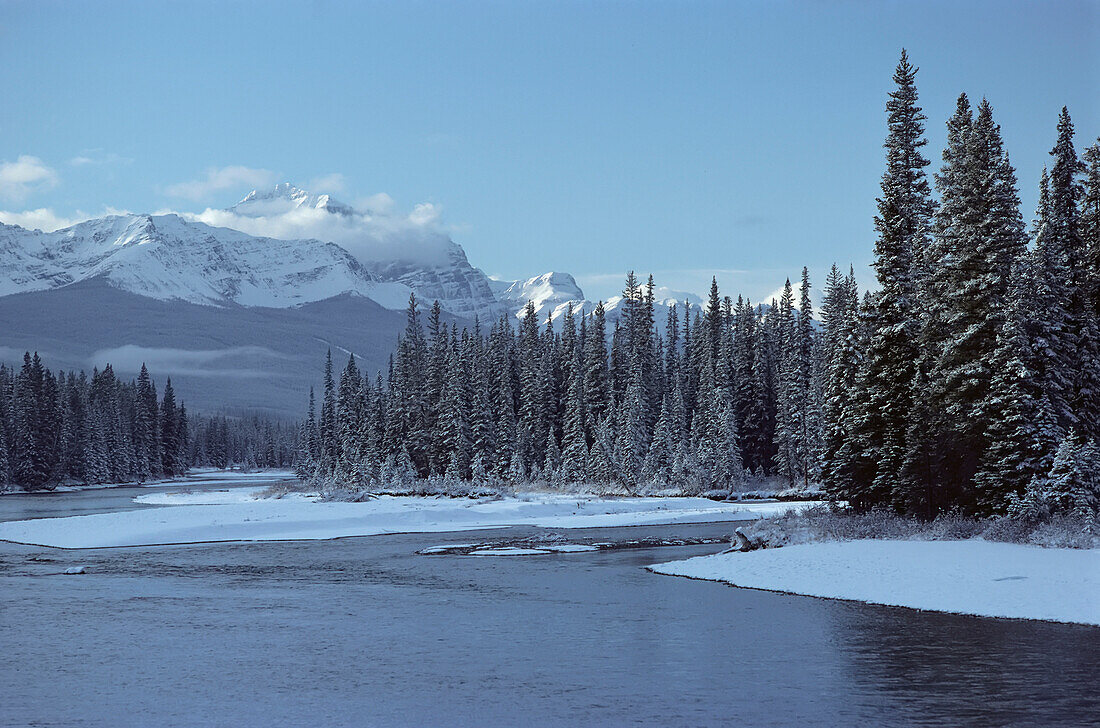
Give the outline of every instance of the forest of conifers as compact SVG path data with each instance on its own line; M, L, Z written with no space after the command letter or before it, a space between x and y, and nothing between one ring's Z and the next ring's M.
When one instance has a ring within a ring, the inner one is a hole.
M663 327L657 325L653 285L628 276L617 320L610 326L602 305L543 323L529 304L516 329L506 316L485 331L479 323L460 332L442 323L438 303L428 312L426 333L415 297L410 301L407 327L386 375L365 376L352 357L338 376L326 361L319 413L312 400L300 439L299 469L303 474L362 490L421 480L589 487L598 484L637 493L674 489L688 493L739 491L768 475L794 486L821 483L831 497L860 509L882 506L926 518L950 509L973 514L1070 512L1095 515L1098 505L1100 413L1100 143L1077 155L1071 118L1064 107L1058 119L1049 168L1040 179L1040 206L1029 231L1019 206L1018 183L990 103L959 96L939 171L929 180L924 121L915 86L916 70L903 52L887 104L886 167L877 204L874 289L860 295L853 272L832 268L824 282L822 307L815 318L806 269L796 294L789 281L780 299L763 306L721 295L715 283L705 306L671 306Z
M51 372L37 354L27 353L19 371L0 364L0 490L10 486L25 490L51 489L66 483L89 485L135 482L182 475L189 467L290 467L296 451L296 432L292 426L258 417L189 416L182 402L178 404L170 379L166 380L160 399L155 384L144 364L135 382L119 380L110 364L88 376L83 372Z

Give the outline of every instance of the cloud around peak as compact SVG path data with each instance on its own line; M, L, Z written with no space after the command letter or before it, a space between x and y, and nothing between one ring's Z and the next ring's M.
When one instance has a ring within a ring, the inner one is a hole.
M431 203L419 203L407 214L399 212L393 198L383 193L364 198L354 207L283 184L276 187L274 191L254 194L230 208L209 208L197 213L178 213L185 219L237 230L256 236L283 239L315 239L338 244L366 265L404 263L434 266L445 265L461 251L440 226L440 207ZM341 176L329 182L343 181Z
M270 170L253 168L239 165L232 165L224 167L207 169L205 177L199 179L177 183L165 188L165 192L170 196L198 202L208 200L215 194L248 187L258 188L270 186L276 181L276 174Z

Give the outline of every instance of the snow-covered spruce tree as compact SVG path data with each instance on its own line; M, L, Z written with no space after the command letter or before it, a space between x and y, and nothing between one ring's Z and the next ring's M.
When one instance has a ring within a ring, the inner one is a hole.
M1067 515L1083 519L1087 528L1095 531L1100 510L1100 449L1093 440L1082 441L1078 435L1070 433L1062 439L1049 472L1037 476L1030 482L1024 495L1011 501L1010 511L1014 516L1041 520L1055 514Z
M443 400L448 364L449 334L447 326L442 322L442 308L438 301L434 301L427 316L427 341L426 345L427 371L425 382L425 408L424 415L426 428L431 432L436 427L441 413L438 408ZM449 465L449 454L444 448L442 440L437 438L428 450L427 457L429 474L443 474Z
M35 353L33 360L29 353L25 355L22 368L15 378L13 408L14 442L13 454L14 466L14 481L18 485L29 490L39 489L48 486L51 473L50 455L48 451L51 438L51 423L48 411L53 405L48 401L47 378L52 376L42 365L40 357Z
M484 360L484 353L479 332L474 336L468 336L463 333L461 359L462 375L468 383L469 402L467 410L469 432L471 443L471 468L477 468L480 481L484 481L492 470L497 458L497 435L492 413L489 379Z
M949 426L940 410L948 386L939 368L942 353L950 335L947 326L953 301L948 296L960 294L952 288L953 277L961 266L960 255L971 255L975 242L960 225L964 225L972 209L973 180L967 176L971 169L969 139L973 131L973 111L966 93L958 97L955 114L947 121L947 144L942 154L943 164L935 178L942 197L934 223L935 234L923 248L915 291L919 305L915 309L919 318L912 407L907 428L905 460L902 473L904 486L896 488L896 504L899 508L922 512L926 516L936 500L945 461L944 445L950 438Z
M159 447L161 460L159 469L165 476L175 477L184 473L186 469L183 456L184 443L181 439L179 413L176 403L174 390L171 383L171 379L167 378L165 384L162 403L159 409L160 418L159 441Z
M797 335L793 310L793 290L789 279L787 279L775 314L778 336L778 378L775 433L776 452L774 463L776 473L785 479L789 485L793 485L801 470L800 444L798 438L801 431L801 406L798 378Z
M585 408L588 418L586 425L586 430L590 446L597 438L596 429L599 423L607 418L611 406L605 313L604 303L598 302L591 317L591 322L587 327L584 356L584 384Z
M143 481L156 476L162 471L161 456L158 447L158 427L157 394L144 362L137 379L137 389L134 406L134 414L133 437L138 480Z
M1077 420L1077 426L1086 438L1100 437L1100 333L1095 312L1091 304L1090 277L1087 265L1087 252L1082 232L1080 205L1085 191L1079 177L1086 168L1077 157L1073 142L1074 128L1067 109L1063 107L1059 117L1057 142L1051 152L1053 159L1050 175L1050 201L1048 225L1049 244L1059 251L1066 266L1068 289L1067 306L1070 334L1076 343L1071 403Z
M666 393L642 469L642 481L648 485L655 486L660 486L670 483L672 476L672 469L679 446L676 440L676 427L673 422L671 396Z
M427 349L420 321L415 295L411 293L405 332L399 344L391 383L392 399L387 414L387 441L394 452L403 446L414 470L422 478L429 474L429 460L431 437L427 396L426 366L427 360Z
M447 353L444 366L446 376L441 401L437 409L438 415L436 426L436 449L447 463L446 474L452 478L465 479L469 477L473 453L473 447L469 425L471 397L468 379L460 363L456 343L452 341Z
M861 340L859 326L859 296L853 268L846 277L841 277L835 265L825 285L822 313L822 339L825 374L822 408L822 437L821 456L822 480L827 492L836 499L846 499L853 482L851 461L841 453L851 449L851 441L855 428L857 394L856 385L862 362Z
M1023 494L1030 482L1045 475L1051 469L1054 452L1062 436L1035 366L1035 350L1027 332L1028 321L1032 314L1028 299L1032 286L1029 256L1022 256L1014 272L1007 310L990 363L993 373L990 392L984 407L988 447L982 455L981 465L974 479L979 510L986 513L1000 514L1005 512L1014 499Z
M517 424L513 377L514 368L512 364L511 341L511 326L503 315L500 320L491 330L485 353L490 392L490 403L494 430L496 438L495 457L492 470L497 476L504 477L510 470L517 443Z
M542 342L534 303L529 300L521 322L518 345L520 385L519 396L519 416L518 427L523 431L525 447L521 452L523 458L525 470L530 471L543 460L549 422L549 404L544 396L546 392Z
M1091 298L1091 305L1094 315L1100 317L1100 138L1083 152L1082 159L1086 166L1086 176L1081 206L1080 223L1081 235L1084 242L1088 286Z
M645 424L646 410L642 372L638 369L630 379L622 401L617 411L617 421L615 446L616 460L619 465L622 482L631 491L636 490L639 480L645 456L648 450L649 440Z
M1032 317L1028 325L1029 339L1036 350L1033 365L1042 390L1050 403L1050 408L1060 428L1065 431L1075 428L1079 422L1072 406L1077 340L1070 324L1069 297L1069 277L1067 256L1052 234L1049 180L1046 168L1041 176L1039 200L1033 227L1034 246L1031 252L1032 309L1043 313Z
M975 509L973 479L987 446L986 433L990 387L993 374L990 364L1007 308L1007 292L1013 263L1025 253L1027 241L1019 209L1015 175L1009 163L989 103L983 100L974 119L964 94L948 126L948 147L944 154L945 165L937 177L942 203L936 217L935 236L931 247L935 252L925 271L921 292L921 348L903 481L894 503L900 510L930 517L948 506Z
M86 418L87 443L84 455L83 472L83 482L89 484L100 484L110 482L111 477L110 458L107 448L107 442L105 433L106 427L103 409L89 407Z
M882 195L877 202L875 258L874 265L881 291L875 298L874 322L868 346L863 396L867 404L863 411L861 439L874 450L868 459L876 465L872 480L854 484L851 501L856 508L864 508L891 501L901 486L900 476L907 451L906 434L909 427L920 315L915 308L919 270L915 262L921 260L928 237L933 205L924 169L929 163L920 152L925 143L923 122L926 118L917 104L916 71L904 50L893 78L897 85L888 102L887 168L881 183Z
M582 483L587 475L588 463L588 446L585 435L587 418L584 394L584 372L579 359L574 369L567 397L563 427L562 460L562 480L566 483Z
M0 417L0 490L6 489L10 482L9 466L10 464L7 425L3 417Z
M336 439L338 458L335 464L336 471L346 480L355 480L353 476L365 456L365 443L362 438L364 431L363 425L366 414L364 405L362 377L357 366L354 355L349 355L348 362L339 377L336 398L334 435Z
M798 410L797 433L799 460L796 478L808 486L812 477L816 479L820 471L820 398L817 384L819 380L818 347L812 322L813 312L810 294L811 285L808 268L803 266L800 288L800 298L793 351L794 363L793 377L796 406Z
M618 467L614 458L614 445L615 435L612 424L613 418L608 415L596 428L597 435L589 453L589 460L588 481L600 485L607 485L615 482L618 476Z
M770 433L768 427L766 377L763 355L762 330L759 324L760 315L747 299L740 311L735 313L734 362L735 403L739 430L739 442L745 468L753 472L770 467Z
M326 475L331 475L336 466L338 455L338 450L336 430L336 398L331 349L326 354L323 381L322 401L319 425L319 434L320 454L319 463L322 470Z
M314 390L310 386L307 418L301 422L298 443L298 454L296 460L296 474L303 480L312 476L316 467L317 445L317 430L315 397Z

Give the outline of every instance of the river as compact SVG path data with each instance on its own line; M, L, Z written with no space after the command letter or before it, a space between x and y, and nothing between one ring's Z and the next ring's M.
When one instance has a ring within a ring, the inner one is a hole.
M209 726L533 725L786 726L1094 725L1100 723L1100 628L940 614L763 592L652 574L644 565L722 550L717 545L614 550L528 557L422 556L415 552L427 546L501 538L498 531L380 536L336 540L67 551L0 543L0 725ZM130 500L150 487L0 497L0 520L83 514L139 507ZM729 534L728 523L600 529L581 533L607 542L648 536L701 537ZM84 576L59 574L74 564L88 567ZM534 529L508 529L516 535L540 533Z

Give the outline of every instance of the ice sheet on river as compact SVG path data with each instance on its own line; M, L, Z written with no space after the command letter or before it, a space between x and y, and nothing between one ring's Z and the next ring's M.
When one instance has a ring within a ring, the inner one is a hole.
M804 503L717 502L698 498L601 498L555 495L536 495L487 500L385 496L362 503L316 502L303 496L254 500L239 490L222 493L172 494L141 499L146 502L163 504L167 507L132 510L124 512L0 523L0 539L37 545L72 548L175 544L220 541L304 540L414 532L442 532L492 528L520 525L553 528L579 528L747 520L808 505Z
M976 540L956 541L912 541L860 540L806 544L744 553L726 553L655 565L649 569L659 573L726 582L737 586L938 611L996 617L1031 619L1100 625L1100 550L1053 549Z

